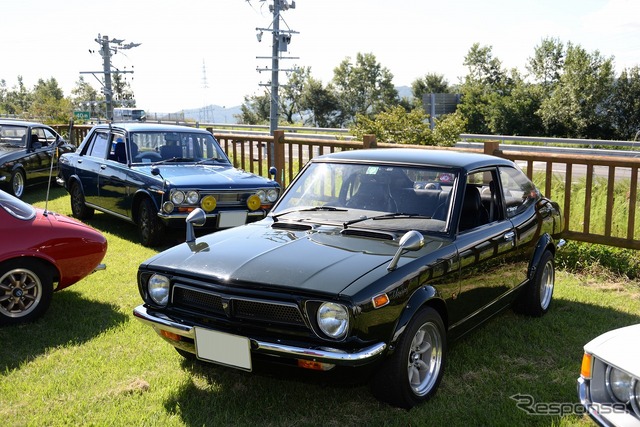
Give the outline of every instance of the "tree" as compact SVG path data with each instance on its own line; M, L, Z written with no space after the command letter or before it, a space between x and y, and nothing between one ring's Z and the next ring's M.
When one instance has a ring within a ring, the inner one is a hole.
M358 115L357 119L350 129L351 133L359 139L362 139L364 135L371 134L375 135L377 140L382 142L403 144L452 146L459 140L459 136L464 130L464 120L461 115L455 113L446 115L437 120L433 132L430 128L428 117L422 108L416 108L408 112L400 104L388 108L372 117L365 115Z
M6 93L5 100L5 109L8 114L22 114L28 111L32 103L31 95L24 85L22 75L17 77L18 82L17 86L14 86L11 90Z
M233 116L241 123L253 125L268 123L270 118L270 104L271 100L269 92L265 90L263 95L244 96L244 102L241 107L241 113Z
M64 97L63 91L59 86L55 77L48 80L39 79L33 90L32 97L33 101L29 109L30 114L44 121L60 122L64 122L70 119L72 115L72 111L71 102Z
M607 115L606 107L608 99L614 90L613 58L605 58L597 51L591 54L578 45L568 44L566 52L563 72L557 85L550 96L543 101L539 113L546 131L547 135L581 138L607 138L612 136L612 124L610 119Z
M282 91L279 97L280 106L280 110L285 119L289 123L293 125L294 121L293 117L296 113L302 116L301 105L300 106L306 81L310 78L310 67L298 67L295 70L288 74L288 80L286 85L281 86Z
M476 42L470 49L464 60L464 65L468 68L468 72L460 89L462 96L462 101L458 106L458 110L466 120L468 132L481 134L490 132L491 116L492 109L498 101L499 97L508 94L511 88L512 82L507 76L506 72L501 67L501 63L498 59L493 57L491 46L481 46Z
M529 72L540 85L545 89L545 93L549 93L554 86L559 82L564 65L564 45L559 39L551 38L544 38L539 46L534 47L534 56L529 58L526 67Z
M333 90L329 87L324 87L321 81L309 76L304 85L300 102L300 109L308 113L308 117L304 120L318 127L339 127L342 122L342 118L339 103Z
M348 123L356 119L356 115L373 115L384 110L385 107L397 104L398 100L398 94L392 82L393 76L389 70L378 63L374 55L370 53L364 54L358 52L355 64L351 63L350 57L345 58L340 65L334 69L333 86L336 98L341 106L344 122Z
M614 84L613 93L609 100L607 107L607 114L611 119L615 134L614 137L623 140L640 140L640 66L636 66L629 69L624 69L617 80Z
M123 76L123 74L117 73L112 73L112 81L113 99L115 106L124 105L135 107L135 96L133 91L129 83Z
M98 93L95 88L85 81L83 76L80 76L74 87L71 91L71 103L74 109L82 111L88 109L92 118L100 115L101 108L99 107L104 101L104 96Z

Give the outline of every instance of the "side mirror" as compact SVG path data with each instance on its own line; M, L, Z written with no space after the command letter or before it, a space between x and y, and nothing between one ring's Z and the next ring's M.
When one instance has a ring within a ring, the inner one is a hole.
M200 208L196 208L187 216L186 221L186 242L190 243L195 241L195 234L194 227L200 227L205 225L206 221L206 215L204 211Z
M387 268L388 271L392 271L396 269L399 261L400 256L406 251L416 251L420 249L424 246L424 236L416 230L411 230L403 235L399 242L399 247L392 260Z
M269 169L269 174L272 178L272 180L275 180L275 176L277 175L277 169L273 166L272 165Z

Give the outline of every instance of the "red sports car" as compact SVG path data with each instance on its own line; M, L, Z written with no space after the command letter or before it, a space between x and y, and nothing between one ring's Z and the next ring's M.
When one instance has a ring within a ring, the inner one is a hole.
M50 304L53 292L70 286L96 270L104 269L104 265L100 264L107 250L107 239L98 231L82 223L68 217L34 207L0 190L0 325L8 325L31 321L42 315Z

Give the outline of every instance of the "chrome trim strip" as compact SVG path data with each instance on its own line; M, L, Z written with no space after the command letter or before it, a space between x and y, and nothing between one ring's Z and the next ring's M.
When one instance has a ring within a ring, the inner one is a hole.
M336 349L332 349L325 347L321 349L299 347L257 340L249 337L251 344L251 352L295 359L303 359L345 366L358 366L369 362L381 356L387 347L386 343L380 342L367 347L357 352L349 353ZM141 304L133 310L134 317L158 331L162 329L195 340L194 326L176 322L165 315L154 311Z

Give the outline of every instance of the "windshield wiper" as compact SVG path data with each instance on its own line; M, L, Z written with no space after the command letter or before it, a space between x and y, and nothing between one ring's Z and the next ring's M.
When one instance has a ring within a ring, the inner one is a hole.
M357 223L369 220L376 220L399 219L432 219L432 217L423 215L407 213L387 213L389 214L384 214L370 217L366 216L348 221L343 223L343 227L345 230L349 226Z
M223 159L216 157L212 157L210 158L203 159L201 160L196 162L196 164L202 164L206 162L212 161L226 163Z
M179 157L172 157L170 158L154 162L153 161L153 165L163 164L169 162L185 162L194 161L194 159L193 158Z
M320 206L303 208L299 209L292 209L276 214L272 215L272 218L277 221L278 217L294 212L302 212L325 211L339 211L343 212L348 210L347 209L330 206Z

